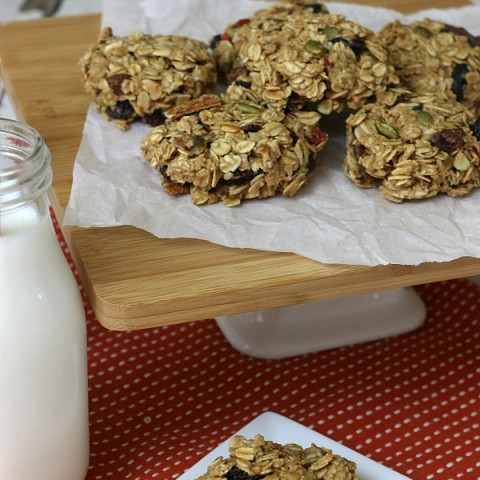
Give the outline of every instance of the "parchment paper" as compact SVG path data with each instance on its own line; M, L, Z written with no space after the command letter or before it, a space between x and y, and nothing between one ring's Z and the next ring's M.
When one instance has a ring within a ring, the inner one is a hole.
M453 199L444 195L425 201L396 204L384 200L376 190L358 189L341 171L345 141L342 121L328 127L331 139L325 150L321 152L313 178L293 199L278 197L262 200L245 201L239 207L227 208L220 204L199 207L192 204L189 196L173 197L163 191L160 177L142 157L139 146L149 127L142 124L135 124L126 132L121 131L90 108L86 120L82 141L75 161L72 192L64 219L64 224L85 227L132 225L148 231L161 238L197 238L228 246L297 253L321 262L370 265L389 264L415 265L425 262L449 261L464 256L480 257L480 189L465 197ZM229 23L248 16L270 2L255 0L177 0L170 2L162 0L104 0L101 24L112 27L115 35L125 35L138 29L150 33L180 34L207 41ZM474 34L480 34L480 5L448 10L429 10L406 16L392 10L341 3L326 3L331 13L341 13L375 31L394 18L407 23L427 16L465 27Z

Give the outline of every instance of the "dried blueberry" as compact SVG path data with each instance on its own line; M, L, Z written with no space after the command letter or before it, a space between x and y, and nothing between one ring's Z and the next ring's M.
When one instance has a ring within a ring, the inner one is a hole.
M455 128L451 129L447 129L436 133L432 136L431 142L432 146L436 147L443 151L448 153L452 153L456 150L460 148L464 145L464 140L465 132L460 128Z
M112 119L121 120L125 120L129 119L133 117L135 112L132 106L128 100L118 102L113 106L106 108L106 112Z
M365 45L365 41L358 37L354 37L356 38L351 39L348 43L351 49L352 49L356 56L358 56L362 54L365 50L366 46Z
M307 5L304 8L311 9L313 13L327 13L326 7L323 4L319 3L315 3Z
M251 82L249 82L241 80L236 80L235 83L235 85L248 89L252 88L251 87Z
M258 475L253 475L255 476L250 475L246 472L241 470L237 467L233 466L225 476L227 480L260 480L266 476L262 475L264 476Z
M342 37L338 37L330 40L330 43L333 45L337 43L342 43L347 46L350 46L348 40Z
M476 137L476 139L480 141L480 117L478 117L476 121L471 128L474 136Z
M455 95L457 101L461 102L464 98L464 86L466 82L465 77L466 73L470 70L467 64L456 64L452 72L452 81L451 90Z
M209 48L213 50L214 49L215 49L220 41L222 36L221 34L218 34L213 37L212 38L209 45Z

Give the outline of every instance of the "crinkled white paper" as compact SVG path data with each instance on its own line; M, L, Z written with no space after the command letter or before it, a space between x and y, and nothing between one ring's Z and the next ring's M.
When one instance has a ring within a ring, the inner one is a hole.
M331 140L319 157L318 166L309 184L293 199L278 197L262 200L246 201L236 208L227 208L219 204L198 207L192 204L189 196L172 197L163 191L159 176L142 157L139 146L149 127L142 124L135 124L126 132L121 131L90 108L86 120L83 137L75 162L72 192L64 220L64 224L85 227L132 225L148 231L161 238L197 238L228 246L291 252L326 263L374 265L385 264L416 265L425 262L449 261L464 256L480 257L480 189L465 197L454 199L443 195L427 201L396 204L384 200L376 190L359 189L341 173L345 141L342 123L330 127ZM270 2L255 0L177 0L170 2L159 0L104 0L102 24L113 28L114 34L125 35L138 29L150 33L179 34L207 41L215 34L221 32L227 24L248 16ZM341 3L326 3L331 12L345 14L348 18L374 30L395 19L407 23L427 16L461 26L475 34L480 34L480 6L472 6L447 10L429 10L406 16L392 10Z

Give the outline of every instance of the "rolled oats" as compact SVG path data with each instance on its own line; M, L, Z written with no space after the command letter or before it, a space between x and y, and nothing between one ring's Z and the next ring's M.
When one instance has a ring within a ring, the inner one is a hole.
M166 123L151 130L141 143L145 158L163 175L163 187L170 194L190 193L194 204L214 203L222 200L226 206L235 206L245 199L270 197L277 194L292 196L305 184L314 168L316 154L325 146L328 136L317 126L321 114L313 112L293 113L287 114L279 110L269 109L248 89L232 86L232 96L206 95L165 112L167 119Z
M398 21L389 23L379 32L379 36L383 38L391 55L391 60L403 84L418 94L442 92L453 99L462 103L473 111L476 115L480 115L480 39L472 35L464 29L452 26L439 21L433 21L428 18L405 25Z
M480 131L479 124L472 112L459 103L437 95L428 94L420 96L411 96L390 107L378 104L369 104L347 118L347 153L344 165L344 172L357 186L367 188L378 186L382 195L390 201L397 202L433 197L441 193L456 197L468 194L472 189L480 186Z
M261 435L257 434L253 439L247 439L239 434L233 437L229 445L229 457L225 459L220 457L213 461L209 466L205 474L197 478L197 480L223 480L230 479L259 480L264 478L270 480L359 480L355 473L356 467L355 463L335 454L330 450L313 444L309 447L305 448L293 443L283 445L267 440Z
M95 106L107 120L112 120L122 129L126 129L132 121L140 119L151 125L156 125L163 122L163 111L205 93L217 80L215 61L208 51L207 45L200 41L180 36L152 35L136 32L124 37L114 36L110 28L106 28L101 31L98 42L89 48L80 61L86 91L91 95Z

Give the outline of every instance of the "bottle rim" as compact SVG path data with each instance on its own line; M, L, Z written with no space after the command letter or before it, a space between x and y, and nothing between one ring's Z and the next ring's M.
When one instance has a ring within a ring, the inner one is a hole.
M32 127L20 121L10 119L0 118L0 212L4 213L18 209L36 200L50 189L52 181L52 176L50 152L39 132Z

